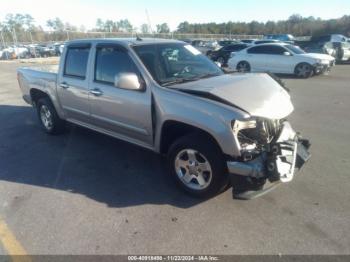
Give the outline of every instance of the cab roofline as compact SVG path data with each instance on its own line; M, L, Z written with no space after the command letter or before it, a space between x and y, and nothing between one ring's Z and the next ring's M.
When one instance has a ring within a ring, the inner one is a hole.
M89 39L81 39L71 40L66 42L66 45L77 44L81 43L84 44L91 43L89 44L106 43L116 43L124 45L132 45L134 46L152 44L156 44L177 43L185 43L185 42L177 40L168 39L148 38L142 38L142 40L138 40L135 36L135 38L103 38L95 39L97 38Z

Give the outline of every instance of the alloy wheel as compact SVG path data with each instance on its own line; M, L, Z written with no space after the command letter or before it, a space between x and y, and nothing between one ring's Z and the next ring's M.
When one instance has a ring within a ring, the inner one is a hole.
M42 123L47 130L51 130L53 127L53 120L52 115L49 109L46 105L42 105L40 109L40 118L42 122Z
M202 190L208 187L212 180L212 169L210 164L206 157L197 151L192 149L184 149L178 153L175 159L175 170L177 175L183 184L187 187L194 190Z

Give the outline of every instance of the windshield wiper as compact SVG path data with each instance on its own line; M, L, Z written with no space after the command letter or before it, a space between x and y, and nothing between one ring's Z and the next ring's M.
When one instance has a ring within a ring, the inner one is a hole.
M160 84L163 86L167 86L175 84L179 84L188 82L195 81L206 78L214 77L215 76L219 76L219 74L215 73L207 73L209 74L205 74L198 76L190 78L178 78L174 80L169 81L165 81Z
M161 82L162 87L163 86L167 86L171 85L184 83L192 81L194 81L198 80L196 76L195 78L178 78L174 80Z
M221 75L217 73L206 73L208 74L204 74L197 77L197 80L202 79L213 77Z

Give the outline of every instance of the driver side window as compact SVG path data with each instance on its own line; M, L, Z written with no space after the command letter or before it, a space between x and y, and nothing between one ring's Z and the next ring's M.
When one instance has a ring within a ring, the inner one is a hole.
M98 47L96 51L95 72L95 76L94 80L98 82L109 84L114 84L114 79L117 74L122 73L134 73L139 74L136 66L132 60L127 52L121 50L117 47Z

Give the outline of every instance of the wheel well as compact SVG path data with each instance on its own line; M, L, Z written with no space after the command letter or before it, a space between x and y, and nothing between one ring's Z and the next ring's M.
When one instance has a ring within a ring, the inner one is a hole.
M313 67L310 63L306 62L301 62L297 64L294 69L294 73L296 73L297 67L303 64L309 65L313 71L314 69L314 65Z
M39 99L45 97L49 97L46 93L40 90L36 89L31 89L30 92L31 99L34 105L36 105Z
M245 60L242 60L237 63L237 68L239 64L242 63L247 63L250 68L250 63L249 62Z
M165 155L168 151L171 145L178 139L184 136L195 133L198 133L198 135L203 136L207 138L217 145L220 150L220 147L215 139L212 135L205 131L197 127L180 122L176 121L171 121L169 120L164 123L162 128L160 144L160 153Z

